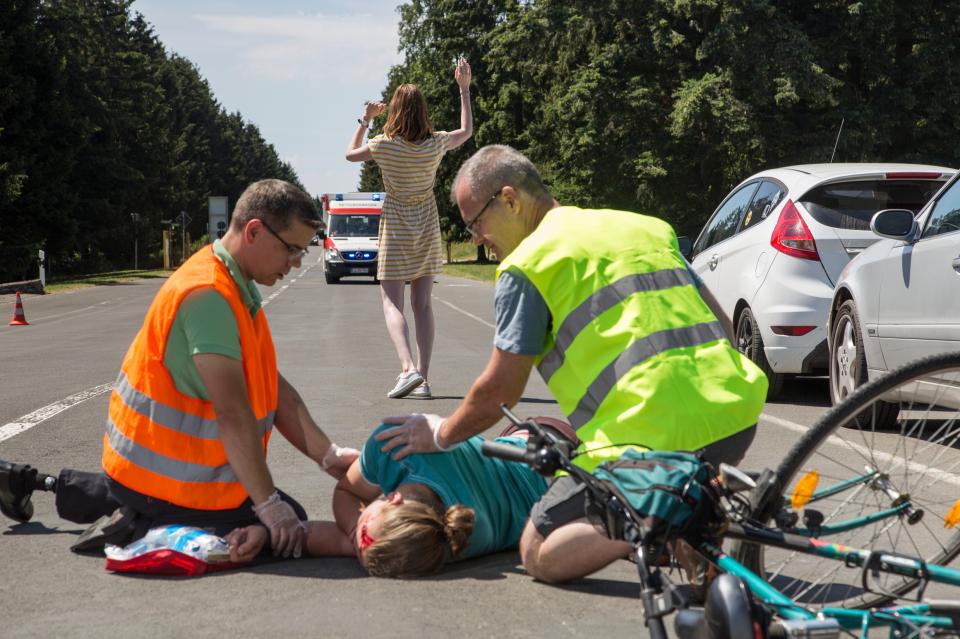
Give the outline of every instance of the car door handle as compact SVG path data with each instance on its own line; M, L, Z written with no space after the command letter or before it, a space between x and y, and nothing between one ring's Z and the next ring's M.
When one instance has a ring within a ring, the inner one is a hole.
M715 253L710 259L708 263L709 265L710 270L714 270L717 268L719 261L719 256Z
M959 273L960 273L960 256L956 257L952 260L952 265L953 269Z

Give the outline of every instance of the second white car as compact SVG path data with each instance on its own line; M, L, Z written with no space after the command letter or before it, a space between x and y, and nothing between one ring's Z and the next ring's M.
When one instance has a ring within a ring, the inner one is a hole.
M829 369L826 326L836 281L848 261L880 238L870 231L870 220L878 210L896 208L918 212L954 173L952 168L931 165L850 163L790 166L756 173L733 189L709 219L693 245L690 263L734 323L737 347L761 367L770 379L768 398L779 395L785 378L793 374L823 374Z

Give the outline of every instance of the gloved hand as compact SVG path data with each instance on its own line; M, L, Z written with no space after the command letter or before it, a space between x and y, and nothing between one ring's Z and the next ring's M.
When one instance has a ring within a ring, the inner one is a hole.
M331 442L329 447L323 458L319 463L320 468L326 472L335 479L339 479L344 476L351 465L358 458L360 453L357 449L346 447L341 447Z
M306 526L304 522L300 521L291 505L282 500L278 492L274 491L268 498L259 504L253 506L254 511L258 518L269 530L272 543L273 556L278 556L299 558L302 553L302 548L306 533Z

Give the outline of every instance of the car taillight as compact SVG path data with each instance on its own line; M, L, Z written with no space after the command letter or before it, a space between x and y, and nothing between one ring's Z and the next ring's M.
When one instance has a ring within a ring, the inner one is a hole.
M807 325L794 326L786 325L784 326L771 326L772 332L779 335L790 336L802 336L812 331L817 327L813 326Z
M897 179L931 179L931 180L940 178L942 174L938 172L909 172L906 171L902 172L889 172L885 174L885 178L890 180Z
M778 250L788 255L802 259L819 260L819 257L814 239L799 212L791 200L787 200L781 212L771 238L771 245Z

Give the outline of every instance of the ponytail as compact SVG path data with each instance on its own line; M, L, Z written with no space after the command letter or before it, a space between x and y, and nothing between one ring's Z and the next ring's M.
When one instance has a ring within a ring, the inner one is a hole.
M473 510L457 503L446 510L444 517L444 532L451 558L456 558L466 549L469 537L475 527L475 514Z

